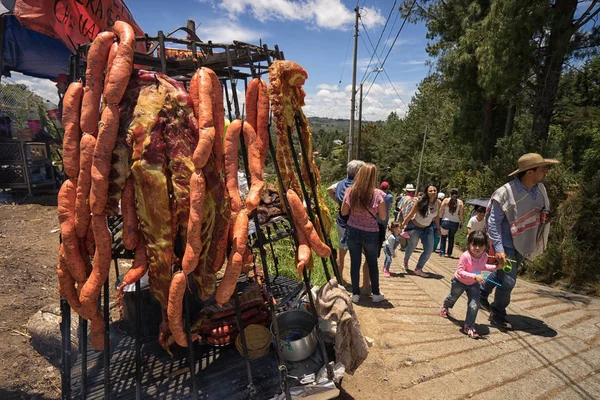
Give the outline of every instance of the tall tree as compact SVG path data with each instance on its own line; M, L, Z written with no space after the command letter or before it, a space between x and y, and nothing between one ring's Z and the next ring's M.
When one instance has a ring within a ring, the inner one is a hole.
M600 11L599 1L555 0L549 4L547 0L535 0L524 2L520 0L425 0L417 7L411 20L424 20L428 28L428 53L437 58L438 68L446 78L453 82L453 87L461 96L461 120L458 125L465 128L479 120L474 114L482 113L481 127L481 158L485 161L491 154L489 146L494 146L499 134L499 128L503 123L502 136L511 136L516 109L527 93L524 89L531 85L531 98L533 149L546 144L558 86L565 61L579 49L597 46L600 39L599 31L595 26L589 27ZM579 5L581 14L575 19ZM477 102L481 102L482 108L477 108Z
M555 0L550 8L548 15L547 36L541 46L541 62L535 70L535 90L532 111L533 116L532 133L535 140L544 145L547 141L549 129L554 110L555 101L564 64L567 58L573 50L572 39L578 31L586 27L588 23L594 19L600 11L598 0L589 1L567 0ZM586 7L580 18L574 19L579 3ZM591 31L595 36L597 31Z
M472 148L477 150L477 157L487 161L493 155L496 138L502 135L503 126L498 123L503 120L507 108L502 106L502 101L494 91L487 91L477 82L481 71L478 56L482 38L482 26L490 10L492 1L456 0L426 0L416 3L410 17L412 21L424 21L428 28L427 36L429 40L427 52L436 59L437 68L456 93L459 109L454 128L454 133L469 143L477 144ZM407 14L412 1L406 0L400 11Z

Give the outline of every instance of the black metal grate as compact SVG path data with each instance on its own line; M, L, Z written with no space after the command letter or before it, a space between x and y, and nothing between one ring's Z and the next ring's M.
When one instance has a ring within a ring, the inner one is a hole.
M0 142L0 161L5 162L19 162L23 161L19 142Z
M193 347L196 361L196 379L199 399L247 399L249 396L245 362L234 346L216 347L196 343ZM181 399L191 397L192 388L189 369L188 350L175 346L173 357L169 356L154 337L143 342L141 347L142 369L142 398ZM110 399L132 399L136 397L135 364L135 338L118 333L114 324L111 333L110 383ZM79 359L73 367L72 384L72 393L74 398L103 399L105 395L103 359L103 352L88 351L87 391L84 396L81 392L81 365ZM268 399L280 392L277 364L272 348L268 355L251 362L257 399Z
M26 184L26 178L25 180L24 170L23 166L17 165L2 165L0 168L0 187L5 185L16 184Z
M233 345L216 347L195 342L193 346L196 369L195 378L200 399L248 399L249 395L245 361ZM141 354L142 398L178 399L191 397L192 384L190 379L189 360L189 350L174 345L172 358L160 345L155 335L141 339ZM110 399L131 399L136 397L135 354L135 337L127 334L126 321L119 321L111 324L110 335ZM81 354L71 369L71 393L73 398L102 399L105 395L104 367L103 352L90 349L87 353L87 387L85 396L82 392L82 359ZM272 347L268 355L251 362L256 399L268 399L281 392L275 352ZM287 277L278 277L272 281L272 290L283 297L297 286L298 282ZM281 299L275 295L276 301Z

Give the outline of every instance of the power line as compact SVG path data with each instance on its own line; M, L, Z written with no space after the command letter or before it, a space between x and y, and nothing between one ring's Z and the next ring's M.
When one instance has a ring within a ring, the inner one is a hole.
M348 53L352 38L353 35L351 34L349 38L347 48L346 53L343 64L342 65L342 70L338 84L338 89L340 88L343 76L345 70Z
M367 69L361 80L361 84L365 82L366 80L365 76L369 70L371 64L373 60L373 58L377 51L377 49L380 43L389 21L394 10L397 2L397 0L395 0L382 30L376 46L373 48L375 49L367 67ZM365 30L366 33L366 28L363 23L361 17L361 24Z
M388 37L386 39L384 43L384 47L386 42L388 44L394 31L395 26L399 16L400 16L400 12L399 12L395 14L395 18L389 31ZM384 50L382 49L380 56L383 55Z
M407 20L413 8L417 1L418 0L414 0L408 11L406 16L405 16L398 32L395 37L393 42L390 48L383 61L378 69L383 69L385 63L390 54L394 47L396 41L404 27ZM377 75L371 84L371 85L367 91L367 93L364 97L366 98L368 94L376 80Z
M388 80L392 88L404 106L408 108L408 107L401 97L390 78L386 70L382 68L379 68L374 71L378 74L383 71ZM370 44L371 44L371 48L373 48L373 46L372 42L368 33L365 28L365 32ZM366 43L362 37L360 38L367 49L368 53L370 51ZM362 100L368 96L364 95ZM377 57L378 61L380 61L378 55Z
M418 0L414 0L407 13L407 14L403 20L402 25L401 25L399 30L392 43L388 52L385 57L381 66L382 69L384 67L383 66L387 60L388 57L391 52L392 51L397 39L398 39L399 35L403 29L408 18L409 17L412 10L417 1Z

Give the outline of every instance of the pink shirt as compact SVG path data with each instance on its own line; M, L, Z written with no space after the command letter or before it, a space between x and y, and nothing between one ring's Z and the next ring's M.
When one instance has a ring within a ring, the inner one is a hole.
M487 253L484 252L480 258L473 257L469 251L465 251L461 256L459 260L459 264L457 270L454 275L455 278L465 285L472 285L476 283L475 275L476 277L475 271L479 272L484 271L493 271L496 269L496 265L487 264L488 257Z
M350 209L350 216L348 220L347 225L354 228L369 232L379 232L378 222L373 216L378 217L378 207L385 199L385 193L379 189L375 189L371 206L368 212L365 208ZM352 187L347 190L344 198L344 202L350 205L351 194L352 192Z

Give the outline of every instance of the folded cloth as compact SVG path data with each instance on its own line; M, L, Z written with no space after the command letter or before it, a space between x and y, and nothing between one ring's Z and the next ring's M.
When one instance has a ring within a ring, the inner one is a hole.
M368 349L366 341L361 330L359 321L353 309L353 305L350 297L347 291L343 287L339 286L335 278L324 285L317 294L316 299L316 306L318 315L322 318L328 321L336 322L337 328L334 347L336 355L336 361L340 362L344 365L346 373L353 375L354 371L358 368L367 357L368 353Z

